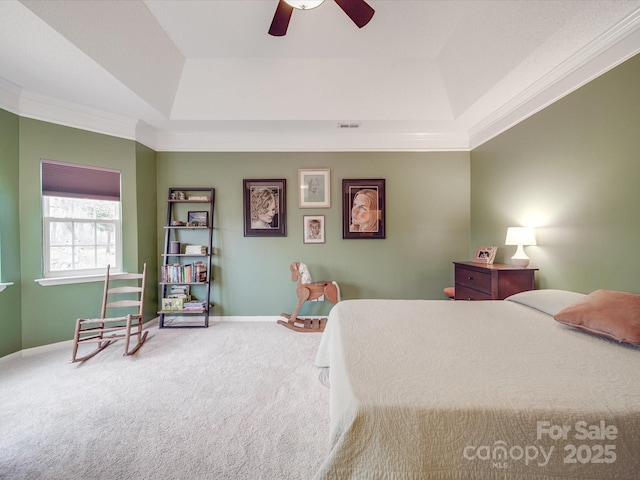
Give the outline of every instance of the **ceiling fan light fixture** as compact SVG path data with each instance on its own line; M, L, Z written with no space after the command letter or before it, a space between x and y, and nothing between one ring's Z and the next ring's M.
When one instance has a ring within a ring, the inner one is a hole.
M304 10L312 9L318 6L324 2L324 0L284 0L284 2L294 8Z
M273 36L285 36L294 9L306 10L315 8L322 4L325 0L278 0L276 10L270 27L268 33ZM374 15L375 11L365 0L333 0L354 23L359 29L366 25Z

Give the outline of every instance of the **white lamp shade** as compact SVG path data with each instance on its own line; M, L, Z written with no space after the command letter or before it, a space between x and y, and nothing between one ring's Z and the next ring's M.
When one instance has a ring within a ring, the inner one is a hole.
M505 244L508 245L518 245L515 253L511 259L511 264L518 266L527 267L530 261L529 257L525 254L523 247L525 245L537 245L533 228L527 227L509 227L507 233Z
M536 241L535 236L534 229L529 227L509 227L506 235L505 245L536 245Z
M298 9L310 9L314 8L318 6L324 2L324 0L283 0L292 7Z

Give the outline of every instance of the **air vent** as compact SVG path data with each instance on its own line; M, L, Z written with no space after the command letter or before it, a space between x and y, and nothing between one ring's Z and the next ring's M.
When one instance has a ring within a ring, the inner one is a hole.
M355 129L360 128L360 124L358 123L338 123L338 128L341 129Z

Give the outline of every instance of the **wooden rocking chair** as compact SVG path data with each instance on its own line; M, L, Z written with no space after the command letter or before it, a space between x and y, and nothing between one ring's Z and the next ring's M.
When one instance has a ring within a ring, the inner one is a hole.
M326 324L327 318L320 318L302 319L298 318L298 314L303 304L307 301L317 300L323 297L335 304L340 300L339 285L335 282L322 281L312 282L307 266L303 263L297 262L292 262L290 268L292 281L297 281L296 294L299 300L292 314L282 313L280 315L288 320L278 320L277 323L296 331L305 332L323 332Z
M134 355L145 341L149 331L143 331L144 296L146 279L146 262L141 273L137 273L110 275L108 265L105 277L103 299L100 318L90 319L77 319L74 336L72 363L87 360L114 342L121 339L125 340L124 355ZM82 356L77 356L80 345L85 343L97 343L97 348ZM137 343L134 347L130 348L131 337L137 337ZM108 316L107 312L111 312L116 308L119 316ZM136 309L133 313L123 313L123 309Z

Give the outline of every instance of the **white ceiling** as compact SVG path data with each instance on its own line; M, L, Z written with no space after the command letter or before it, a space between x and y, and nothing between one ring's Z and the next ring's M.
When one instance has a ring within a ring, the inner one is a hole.
M376 12L370 23L359 30L333 0L329 0L314 10L294 11L286 37L273 37L267 34L278 0L22 0L0 0L0 107L20 115L128 138L134 138L156 150L205 151L470 150L640 51L640 0L496 0L437 1L367 0ZM340 124L355 125L359 128L338 128Z

